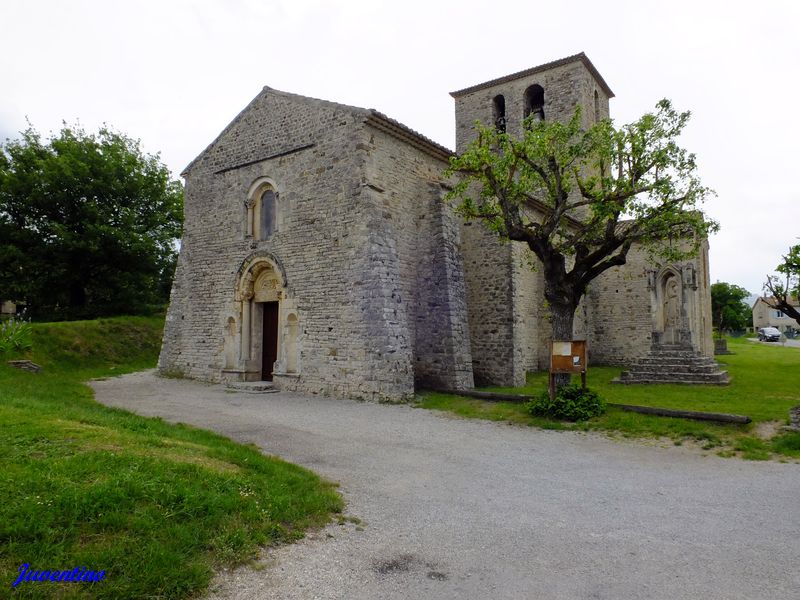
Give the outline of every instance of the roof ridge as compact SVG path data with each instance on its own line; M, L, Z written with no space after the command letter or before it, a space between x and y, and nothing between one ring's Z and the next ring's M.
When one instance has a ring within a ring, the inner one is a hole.
M458 90L449 94L454 98L513 80L574 62L582 62L602 88L609 98L615 97L613 92L595 67L584 52L579 53L530 68Z
M360 107L332 101L324 99L276 89L265 85L261 92L267 91L274 94L305 100L309 100L328 105L335 108L342 109L367 115L365 114L374 109L367 109Z
M400 138L407 137L413 138L417 146L438 158L445 160L454 155L454 151L435 141L421 133L413 129L375 109L368 109L369 115L365 121L369 124L376 124L375 120L383 122L384 126L388 133Z
M338 109L344 109L350 112L358 114L362 116L367 116L369 110L358 107L347 105L326 100L278 90L269 86L265 85L259 92L220 132L181 172L181 176L185 176L189 169L193 167L221 138L229 128L239 121L246 112L265 94L271 94L312 101L322 103Z

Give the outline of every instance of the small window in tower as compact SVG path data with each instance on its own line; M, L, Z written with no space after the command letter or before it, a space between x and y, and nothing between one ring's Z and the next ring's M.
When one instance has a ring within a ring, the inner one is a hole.
M526 89L525 94L525 103L524 118L528 118L532 115L535 120L544 120L545 116L544 111L544 90L539 84L534 84Z
M594 92L594 110L595 122L599 122L601 120L600 113L600 108L599 95L596 89Z
M260 226L260 239L266 239L274 233L276 218L276 196L274 190L268 189L261 195L260 217L261 215Z
M496 95L493 100L493 114L494 124L498 132L505 133L506 131L506 118L505 99L503 95Z

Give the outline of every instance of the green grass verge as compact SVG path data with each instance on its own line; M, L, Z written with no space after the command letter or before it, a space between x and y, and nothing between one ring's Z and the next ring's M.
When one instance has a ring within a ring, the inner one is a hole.
M83 381L155 366L164 319L139 317L68 323L34 324L34 348L25 356L46 367L39 375L7 367L4 355L0 371L0 550L0 597L10 593L21 564L28 563L35 569L71 569L81 566L107 571L105 581L94 584L38 582L21 583L12 593L21 598L183 598L196 595L208 585L214 569L236 565L255 557L259 546L296 540L307 527L322 525L343 506L336 489L307 470L261 454L256 448L238 444L209 432L98 405Z
M618 385L610 382L621 373L618 367L589 367L588 384L608 402L687 410L741 414L752 417L753 425L722 425L684 419L638 414L611 407L606 414L583 423L565 423L528 415L522 405L503 402L497 403L425 391L420 395L418 407L447 411L464 417L502 421L551 429L598 430L625 437L665 437L679 445L688 440L698 441L703 448L728 456L737 455L747 459L761 460L776 455L800 458L800 434L791 433L764 440L755 435L759 423L772 422L787 423L789 409L800 404L800 387L797 376L800 371L800 349L751 343L743 339L729 339L729 348L734 354L716 357L733 378L730 386L638 385ZM531 373L524 388L486 388L490 391L535 395L547 389L547 373Z

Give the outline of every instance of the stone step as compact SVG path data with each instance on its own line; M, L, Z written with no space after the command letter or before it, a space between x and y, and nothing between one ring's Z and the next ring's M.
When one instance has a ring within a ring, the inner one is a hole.
M624 371L615 382L625 384L668 383L725 385L729 383L730 379L726 371L721 371L719 364L711 358L700 354L688 346L677 344L654 346L648 355L635 362L628 371Z
M254 381L252 382L227 382L224 386L228 389L246 393L275 393L279 391L276 389L273 382L261 381Z
M724 386L729 385L730 381L728 379L716 381L703 381L686 379L680 380L671 380L639 379L630 379L626 380L620 379L615 379L611 382L625 385L652 384L650 385L659 384L694 385L715 385Z
M652 362L644 363L636 363L634 368L638 371L650 371L652 370L660 372L664 371L668 372L709 373L714 373L719 371L719 367L717 364L675 363L671 362L667 363Z
M670 351L666 352L650 352L647 357L664 358L669 358L692 359L701 358L697 354L693 352L679 351Z
M709 357L703 356L660 356L648 355L637 360L637 362L653 363L657 362L662 363L668 362L683 363L700 363L717 364L715 360Z

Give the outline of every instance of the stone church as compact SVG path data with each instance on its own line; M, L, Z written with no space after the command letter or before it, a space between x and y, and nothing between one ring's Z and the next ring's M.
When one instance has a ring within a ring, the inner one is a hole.
M522 385L527 371L548 368L550 330L540 270L531 269L529 251L520 243L501 243L478 223L464 223L442 199L448 188L441 175L453 152L379 112L296 95L265 87L185 170L185 225L159 363L160 371L211 381L271 381L280 389L366 399L405 400L421 387L465 389L477 384ZM628 365L662 343L681 343L699 356L712 354L707 243L697 258L679 264L653 265L643 251L631 250L627 264L594 280L576 318L575 338L587 339L592 363ZM454 92L457 152L471 140L474 122L493 123L519 135L523 118L534 112L547 119L567 119L579 105L587 121L608 117L612 90L583 53Z

